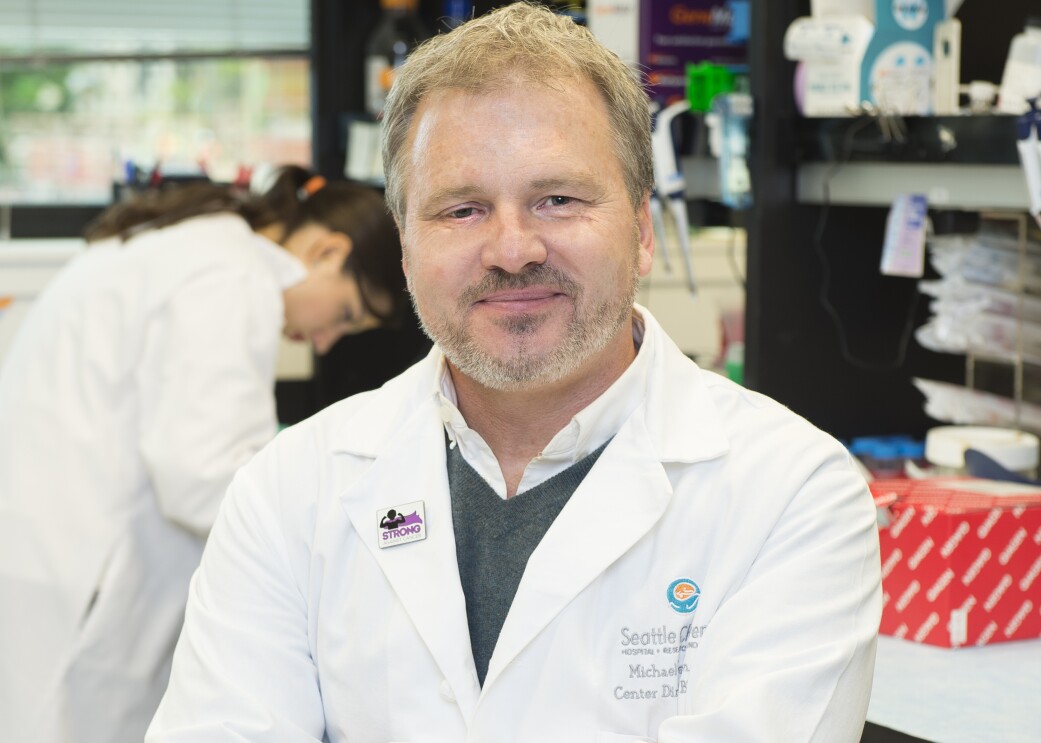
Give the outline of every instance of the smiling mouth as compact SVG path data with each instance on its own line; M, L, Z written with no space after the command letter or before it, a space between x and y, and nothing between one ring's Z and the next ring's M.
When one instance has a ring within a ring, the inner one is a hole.
M507 308L514 307L518 308L522 305L530 305L540 303L558 297L565 296L560 290L544 287L531 287L523 289L518 289L495 292L480 298L476 304L485 304Z

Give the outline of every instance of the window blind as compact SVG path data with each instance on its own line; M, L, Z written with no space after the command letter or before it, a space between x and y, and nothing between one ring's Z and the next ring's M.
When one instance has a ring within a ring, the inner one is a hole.
M7 57L75 57L199 53L306 52L309 47L309 0L0 0L0 55Z

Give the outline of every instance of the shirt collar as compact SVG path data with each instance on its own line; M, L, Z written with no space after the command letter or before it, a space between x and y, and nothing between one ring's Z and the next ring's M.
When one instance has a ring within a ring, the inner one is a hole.
M573 417L566 426L556 434L528 468L538 464L550 466L549 475L555 474L557 467L565 468L587 456L615 435L643 398L649 372L650 359L654 354L653 335L645 333L644 321L638 310L633 311L633 339L638 349L635 359L607 390ZM452 446L459 445L465 458L472 464L479 459L487 459L490 451L480 435L469 427L458 409L458 399L444 354L439 351L433 392ZM518 493L538 483L524 481L529 479L526 474Z

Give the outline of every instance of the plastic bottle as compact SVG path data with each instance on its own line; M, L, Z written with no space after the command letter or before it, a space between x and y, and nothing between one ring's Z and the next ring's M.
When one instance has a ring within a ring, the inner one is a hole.
M748 154L749 124L752 114L752 97L745 93L727 93L714 97L712 104L712 111L718 118L720 151L719 158L721 202L734 209L745 209L752 205L751 183L747 159Z
M1021 114L1028 110L1027 100L1041 96L1041 17L1032 17L1027 20L1025 30L1014 37L1011 43L1000 86L997 110L1002 113Z
M366 111L377 117L382 114L387 95L393 82L394 70L402 64L410 51L430 35L416 13L418 0L380 0L382 15L366 48L365 72L366 78Z

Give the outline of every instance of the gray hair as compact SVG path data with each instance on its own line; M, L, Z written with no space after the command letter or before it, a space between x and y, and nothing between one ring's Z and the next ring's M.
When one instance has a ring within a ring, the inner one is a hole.
M638 74L594 38L588 29L539 5L519 1L467 22L451 32L434 37L416 48L397 72L384 109L382 156L386 181L386 203L400 225L404 225L407 170L407 141L414 114L424 96L437 90L458 89L480 93L511 77L548 86L575 78L588 80L597 88L607 108L612 134L629 196L635 209L653 186L649 103Z

